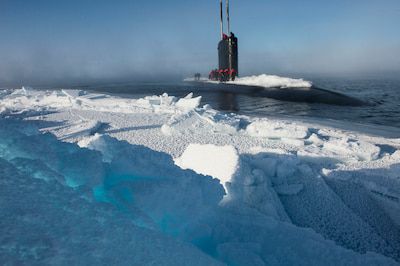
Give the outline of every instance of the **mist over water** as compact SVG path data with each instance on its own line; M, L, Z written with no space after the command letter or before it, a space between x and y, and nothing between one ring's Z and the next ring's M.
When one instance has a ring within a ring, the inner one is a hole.
M217 44L220 39L218 1L148 1L142 0L132 1L122 0L117 3L106 1L73 0L64 2L46 0L40 1L7 1L0 1L0 86L43 85L53 86L102 83L108 82L179 80L195 72L206 74L217 65ZM341 0L331 3L312 0L305 3L292 0L288 1L273 1L233 2L231 6L231 26L239 40L239 51L240 73L244 76L266 73L287 76L297 72L296 78L302 74L331 76L338 75L362 76L398 74L400 70L400 38L398 32L400 3L396 0L372 1L349 1Z

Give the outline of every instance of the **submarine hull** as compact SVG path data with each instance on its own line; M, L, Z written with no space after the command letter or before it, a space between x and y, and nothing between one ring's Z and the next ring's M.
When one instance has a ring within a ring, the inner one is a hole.
M263 97L278 100L292 102L317 103L346 106L363 106L368 104L353 97L343 94L331 91L314 86L310 87L283 88L275 87L268 88L256 86L241 85L225 83L212 83L199 81L188 82L196 85L197 90L210 90L218 92L230 93L236 95L245 95L253 97Z

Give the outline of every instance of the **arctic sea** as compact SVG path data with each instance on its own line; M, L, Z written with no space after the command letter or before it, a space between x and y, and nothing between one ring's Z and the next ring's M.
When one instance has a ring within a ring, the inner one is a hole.
M182 97L191 92L196 96L202 96L202 104L209 104L215 109L222 111L231 112L252 116L295 116L330 119L368 124L375 124L396 127L400 127L400 80L392 79L373 79L313 78L309 80L317 87L344 94L363 101L367 104L360 106L345 106L316 103L294 102L285 101L263 97L249 93L236 93L219 89L214 86L198 86L197 84L184 82L132 83L108 84L92 86L81 86L77 89L81 89L99 91L131 98L138 98L150 95L159 95L165 93L178 97Z

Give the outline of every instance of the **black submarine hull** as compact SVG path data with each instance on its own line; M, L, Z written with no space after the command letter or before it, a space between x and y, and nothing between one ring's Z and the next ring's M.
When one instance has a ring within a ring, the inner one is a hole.
M255 97L264 97L284 101L295 102L316 103L346 106L359 106L368 105L365 102L350 96L320 88L315 86L309 87L283 88L277 87L265 88L267 87L255 86L241 85L225 83L218 83L195 81L189 83L195 84L200 90L210 89L226 93L241 95L247 95Z

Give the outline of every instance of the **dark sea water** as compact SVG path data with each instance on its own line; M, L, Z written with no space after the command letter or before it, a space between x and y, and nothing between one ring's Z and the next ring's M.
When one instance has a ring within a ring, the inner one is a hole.
M191 92L196 96L202 96L202 104L209 104L214 108L222 111L231 112L253 116L260 116L283 115L330 119L350 121L367 124L376 124L396 127L400 128L400 80L370 79L327 79L317 78L310 79L316 87L347 95L365 102L365 105L357 106L324 104L319 102L294 102L280 99L279 97L272 98L255 93L250 90L240 90L221 88L214 86L201 84L180 82L172 83L112 84L101 86L95 86L83 87L82 89L92 90L110 93L127 97L137 98L149 95L158 95L165 92L178 97L182 97ZM322 97L331 97L328 95Z

